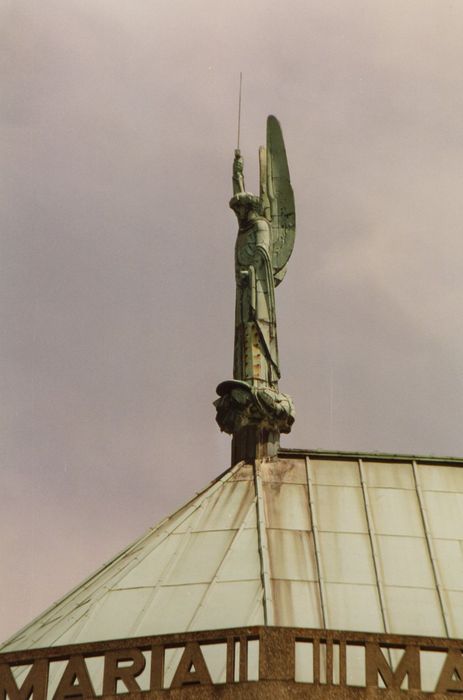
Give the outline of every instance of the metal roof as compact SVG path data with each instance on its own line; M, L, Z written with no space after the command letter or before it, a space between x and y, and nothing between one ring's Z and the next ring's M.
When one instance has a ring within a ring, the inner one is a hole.
M261 624L456 637L463 637L463 460L290 450L282 452L278 460L259 462L256 467L240 464L230 469L197 496L134 543L3 645L3 651L149 635Z

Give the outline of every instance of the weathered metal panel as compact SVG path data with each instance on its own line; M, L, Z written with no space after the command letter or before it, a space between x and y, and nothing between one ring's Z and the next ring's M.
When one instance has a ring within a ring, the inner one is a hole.
M267 533L269 550L270 570L271 578L304 581L317 581L317 576L312 533L307 531L286 530L268 529Z
M253 490L247 481L236 481L238 482L226 483L216 493L214 498L205 500L200 516L195 525L195 529L199 531L238 529L249 509L254 497Z
M291 530L309 530L311 526L308 505L307 486L298 484L288 483L283 484L269 483L264 482L263 486L266 526L272 528L279 528Z
M375 530L377 534L419 537L424 537L424 529L416 493L408 490L385 488L369 488L368 490Z
M412 465L402 462L398 463L388 462L370 462L366 460L363 462L367 486L371 487L396 488L414 490L415 488Z
M358 462L353 460L323 460L311 459L312 474L313 484L319 484L337 486L359 486Z
M327 486L314 484L313 489L316 510L318 515L318 524L321 531L368 533L361 488L357 487Z
M463 591L463 540L441 539L435 538L433 541L436 554L436 561L441 577L444 588L459 591Z
M88 615L86 622L78 636L79 641L84 639L94 641L115 638L120 635L120 629L132 630L137 617L147 604L151 593L151 588L134 588L132 589L108 591L103 597L100 603Z
M385 594L387 609L393 632L401 634L410 634L444 636L445 630L437 592L435 589L427 589L415 587L401 587L385 586Z
M188 629L194 630L215 629L217 625L217 619L221 620L224 627L232 627L237 619L241 627L245 625L252 619L254 624L263 624L262 599L262 586L260 580L240 581L216 583L211 587L207 600L207 604L198 607Z
M235 481L254 481L254 475L253 464L239 464L233 474L231 474L227 481L231 483Z
M207 584L192 584L185 586L166 586L159 589L155 594L151 602L145 609L140 617L136 628L128 636L171 633L173 626L176 632L187 630L191 620L194 616L203 597L207 590Z
M174 585L207 582L213 578L235 535L236 530L221 530L217 531L196 532L191 534L186 541L182 554L171 571L166 576L164 580L166 585Z
M328 617L327 623L329 628L339 627L344 630L358 630L376 632L383 630L382 618L376 586L336 583L326 582Z
M291 460L280 460L277 462L260 462L260 469L261 477L263 481L281 483L289 483L306 484L305 465L304 459L295 459Z
M431 491L425 491L423 494L425 506L427 511L431 531L433 538L454 539L458 539L463 540L463 493L455 493Z
M420 478L423 490L456 492L463 493L463 469L455 466L437 465L419 464Z
M378 535L377 540L380 558L380 568L383 582L387 585L426 588L435 588L435 583L425 538L413 538L405 536Z
M244 529L238 534L231 547L226 560L220 568L217 574L217 581L233 581L259 579L261 574L259 558L255 555L258 550L258 541L257 532L254 518L254 528L250 528Z
M275 614L275 625L290 626L297 623L299 626L308 627L312 626L317 627L321 627L321 618L319 592L317 584L313 582L278 580L272 579L272 586Z
M114 589L122 589L138 587L153 586L158 582L169 562L175 554L181 542L184 535L173 533L163 542L161 546L151 548L147 544L146 551L146 556L141 555L136 561L136 566L131 567L127 574L123 573L113 585Z
M376 580L369 538L367 534L320 532L321 566L323 577L327 582L340 583L353 583L375 585Z

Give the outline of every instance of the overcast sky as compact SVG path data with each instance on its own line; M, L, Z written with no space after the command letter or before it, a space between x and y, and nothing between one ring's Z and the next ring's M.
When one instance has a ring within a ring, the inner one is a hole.
M235 218L228 206L236 132L239 71L243 71L242 147L249 190L257 189L257 148L265 140L266 115L275 113L283 126L297 209L297 241L285 281L276 292L283 391L292 394L298 415L284 446L463 456L463 3L455 0L232 0L1 0L1 304L1 374L2 408L0 640L20 627L229 466L229 439L215 426L213 402L217 383L232 376Z

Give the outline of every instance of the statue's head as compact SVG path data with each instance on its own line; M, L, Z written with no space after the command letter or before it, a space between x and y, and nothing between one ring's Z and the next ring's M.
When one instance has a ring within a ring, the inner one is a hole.
M240 223L245 222L254 216L260 214L261 206L260 198L250 193L244 192L246 193L239 193L232 198L229 203L230 207L235 213Z

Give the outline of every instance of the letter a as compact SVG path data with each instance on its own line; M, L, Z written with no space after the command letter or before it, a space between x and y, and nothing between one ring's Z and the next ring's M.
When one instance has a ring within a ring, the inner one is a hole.
M182 657L171 684L170 688L180 688L185 685L198 684L213 684L198 642L189 642L186 646Z
M77 697L87 698L96 696L95 694L85 661L82 655L71 656L57 687L52 700L65 700L66 698Z
M463 692L463 657L460 651L454 650L450 650L443 667L435 692L437 693L458 692Z

